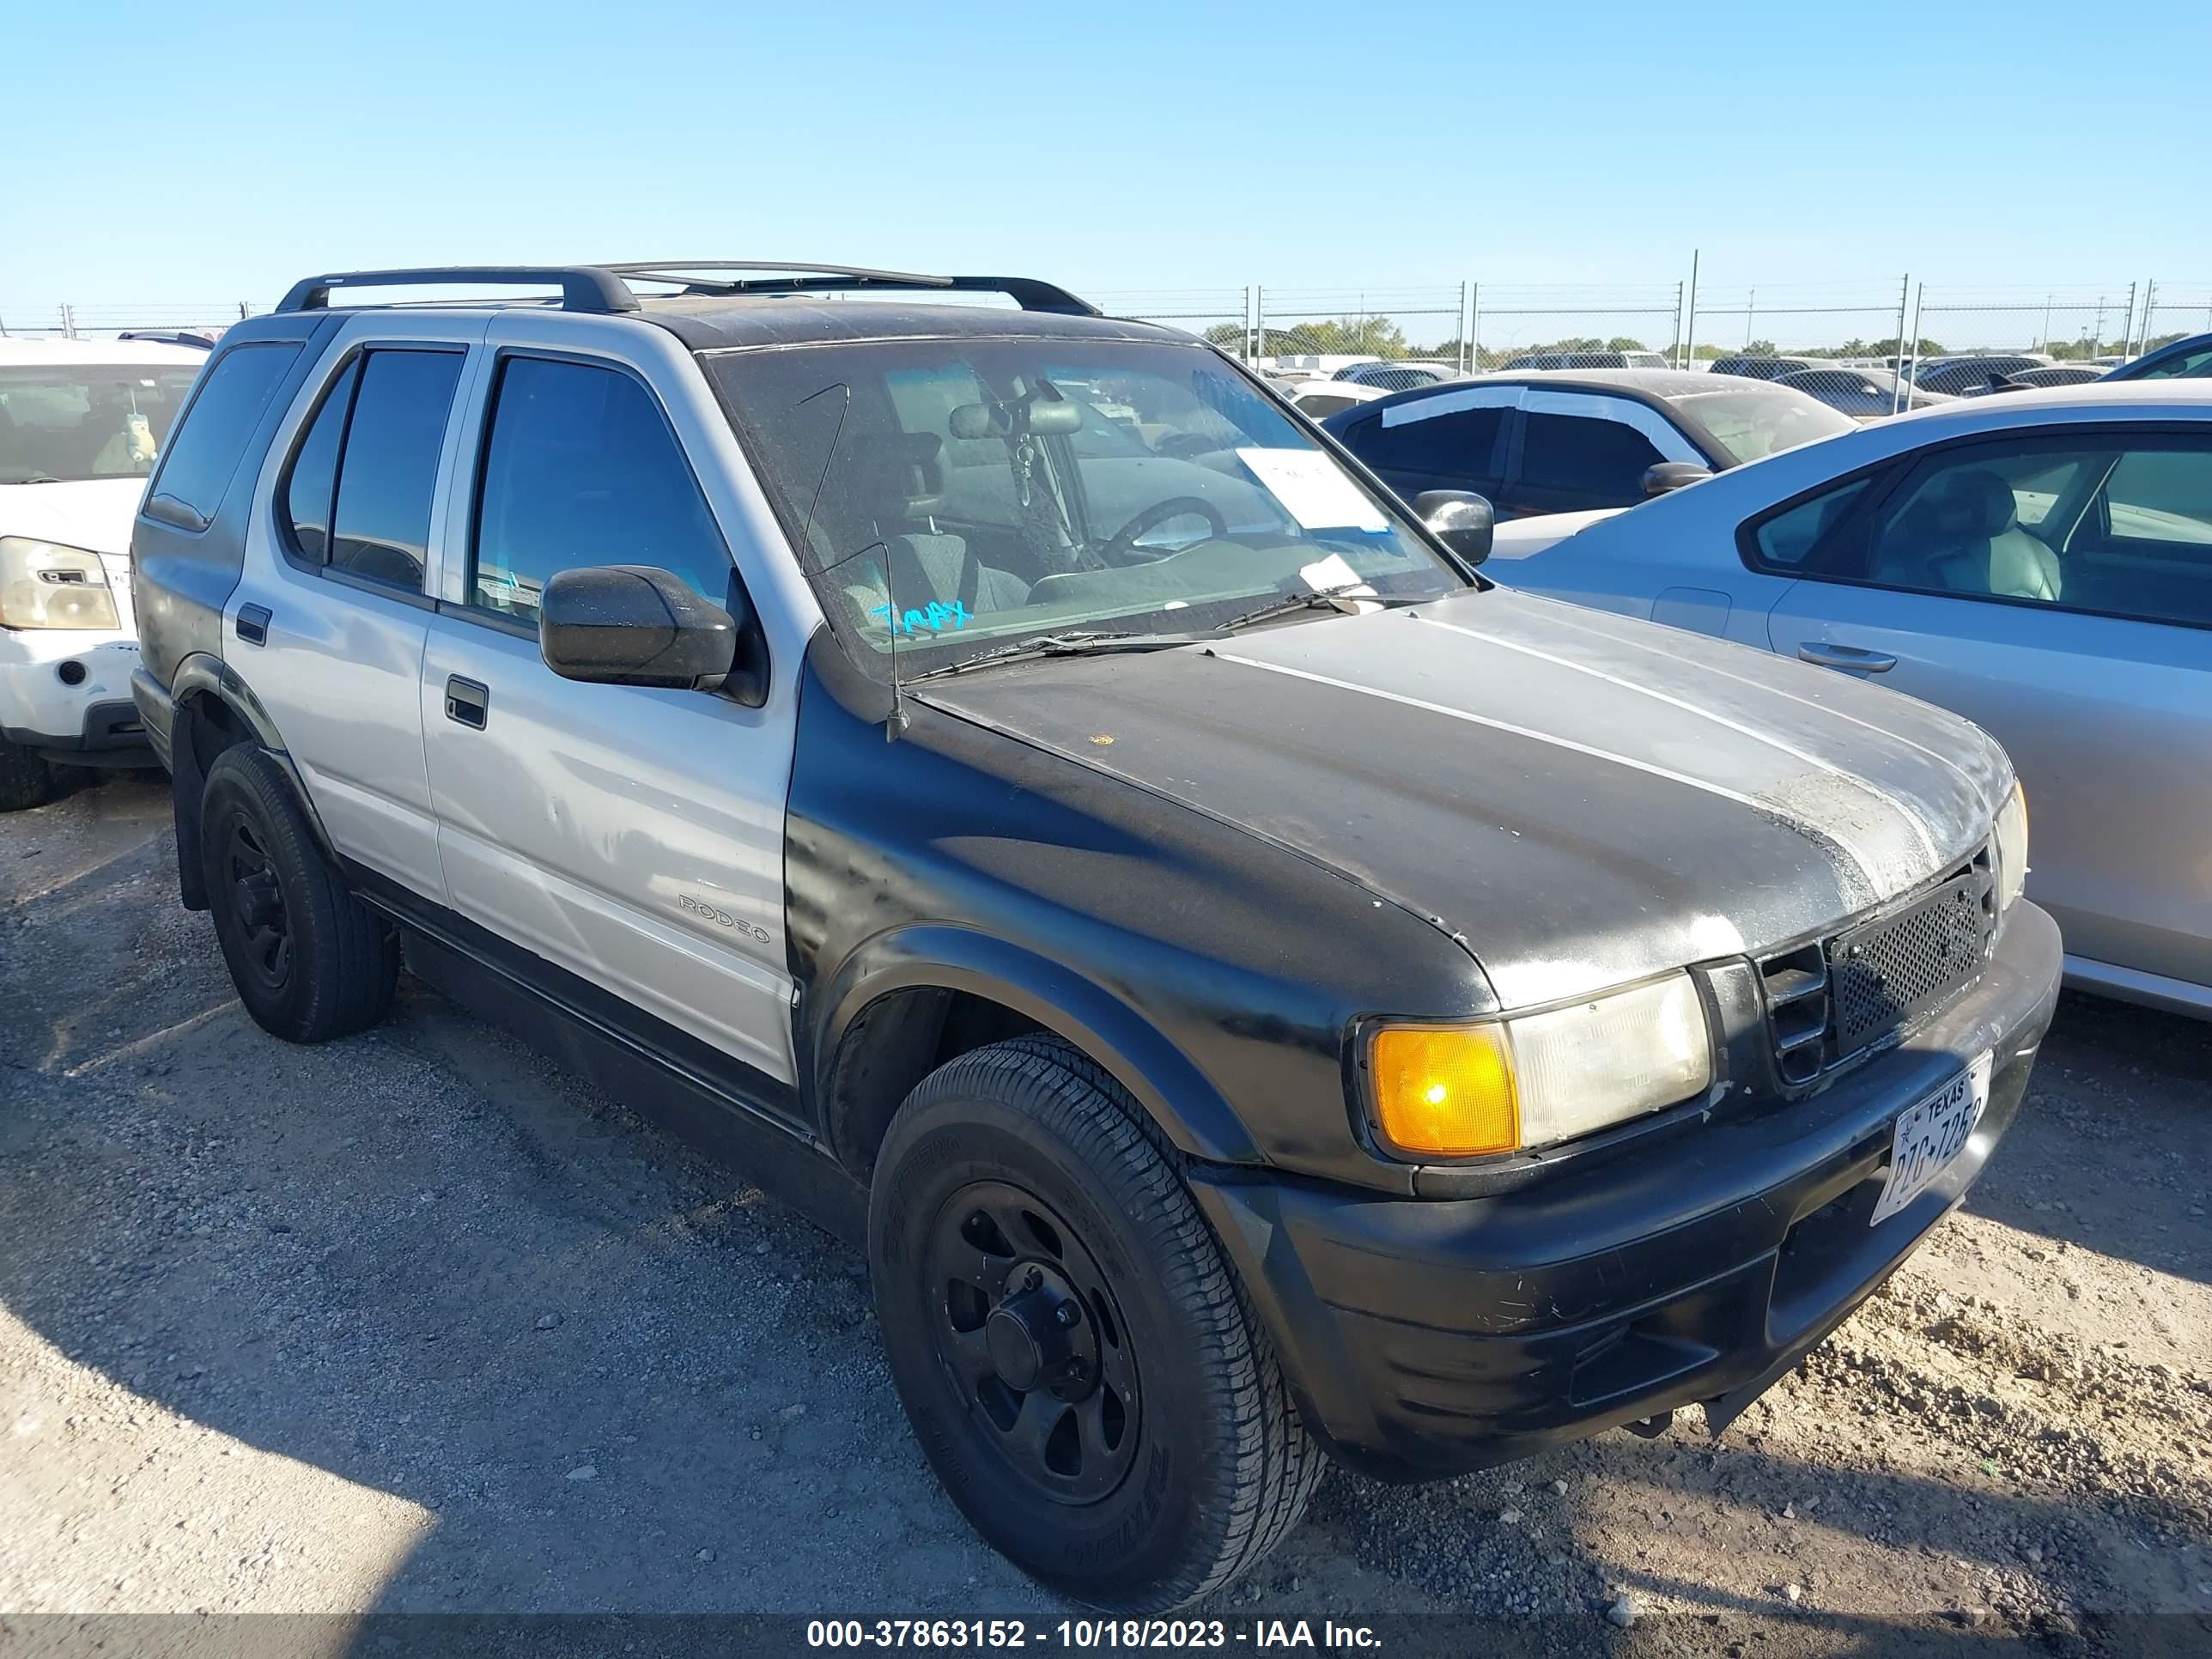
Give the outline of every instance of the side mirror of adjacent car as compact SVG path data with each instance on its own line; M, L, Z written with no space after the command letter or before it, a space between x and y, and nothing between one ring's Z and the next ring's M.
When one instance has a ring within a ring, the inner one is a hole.
M1658 463L1647 469L1642 476L1641 487L1646 499L1655 497L1711 477L1713 474L1710 468L1698 464L1675 461Z
M1489 556L1492 544L1496 517L1491 502L1482 495L1470 491L1442 489L1422 492L1411 502L1414 514L1437 538L1469 565L1480 565Z
M737 668L747 623L702 596L671 571L652 566L611 565L567 569L552 575L541 593L538 624L541 653L550 668L563 678L584 682L702 690L719 690Z

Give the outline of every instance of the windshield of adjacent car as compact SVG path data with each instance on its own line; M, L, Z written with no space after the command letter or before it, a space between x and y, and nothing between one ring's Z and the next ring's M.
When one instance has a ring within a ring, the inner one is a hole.
M1732 463L1739 465L1826 437L1856 429L1856 423L1841 411L1803 395L1756 384L1715 391L1688 393L1671 399L1687 416L1699 423Z
M1465 585L1391 502L1342 467L1301 422L1203 347L1106 339L957 338L897 340L707 353L702 358L834 627L880 659L894 649L922 672L1026 636L1073 632L1178 633L1218 627L1284 595L1329 591L1383 600L1434 597Z
M197 371L192 365L76 364L0 367L0 484L145 477L150 471Z

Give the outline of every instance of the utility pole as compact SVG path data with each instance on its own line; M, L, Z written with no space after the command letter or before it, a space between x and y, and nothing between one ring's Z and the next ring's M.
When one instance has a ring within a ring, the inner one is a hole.
M1686 320L1684 334L1683 358L1680 367L1686 370L1694 366L1694 341L1696 295L1698 270L1699 250L1693 249L1692 268L1688 283L1686 309Z

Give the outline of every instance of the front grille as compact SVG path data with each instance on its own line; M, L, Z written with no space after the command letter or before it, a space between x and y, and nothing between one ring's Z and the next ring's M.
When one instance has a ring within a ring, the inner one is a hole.
M1938 1010L1978 978L1990 956L1996 925L1996 890L1990 854L1985 849L1906 908L1760 960L1770 1030L1778 1073L1787 1085L1804 1084Z

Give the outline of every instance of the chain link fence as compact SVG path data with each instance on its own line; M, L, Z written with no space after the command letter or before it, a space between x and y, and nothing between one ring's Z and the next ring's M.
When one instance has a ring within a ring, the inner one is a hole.
M1744 285L1700 278L1694 259L1684 280L1607 285L1458 283L1366 287L1249 286L1084 291L1108 313L1156 321L1198 335L1283 380L1351 378L1382 389L1462 374L1522 368L1674 368L1784 381L1863 419L1944 395L1979 395L1994 383L2062 384L2085 379L2179 337L2212 330L2212 282L2130 281L2087 284L1975 287L1917 282L1906 275L1850 282ZM0 306L0 336L95 337L129 332L214 333L263 307L246 301L78 305L52 301Z

